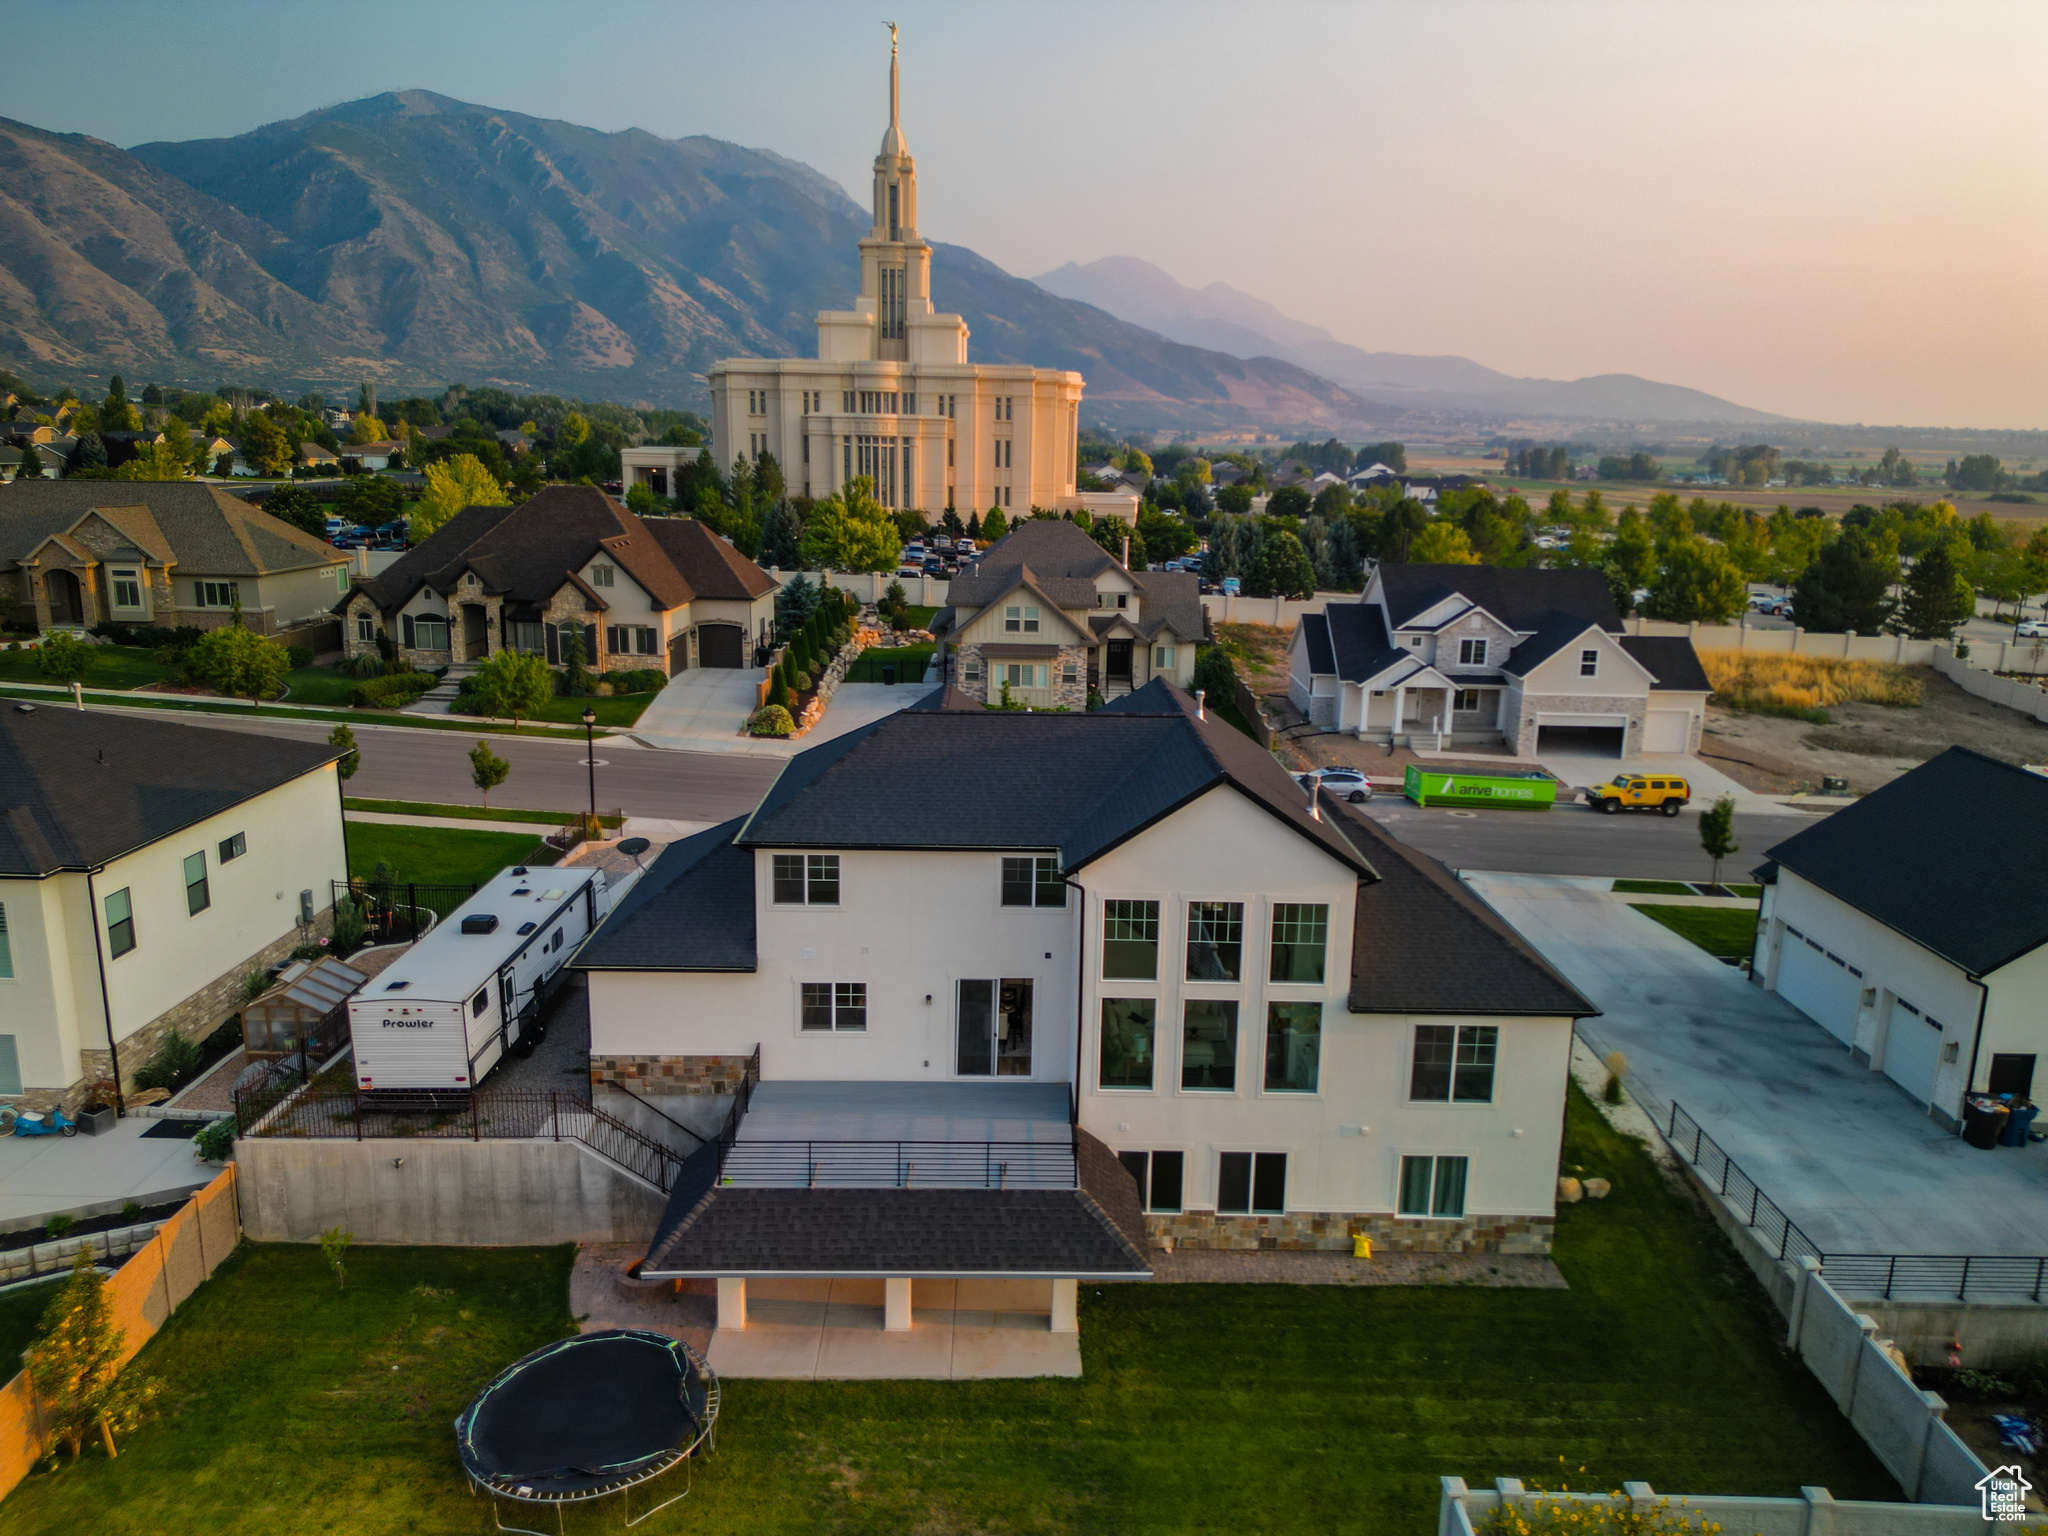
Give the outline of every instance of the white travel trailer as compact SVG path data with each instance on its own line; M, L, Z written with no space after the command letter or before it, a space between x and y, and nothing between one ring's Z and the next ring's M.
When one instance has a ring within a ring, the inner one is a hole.
M515 866L499 874L350 1000L349 1015L358 1085L363 1090L463 1091L477 1086L508 1051L523 1045L529 1053L541 1027L542 1002L562 965L610 910L612 895L602 869Z

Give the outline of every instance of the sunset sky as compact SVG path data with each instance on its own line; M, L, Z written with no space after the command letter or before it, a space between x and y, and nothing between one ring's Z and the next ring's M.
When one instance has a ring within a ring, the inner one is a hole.
M151 6L68 5L47 46L17 54L0 112L39 126L118 142L227 135L339 101L408 86L593 127L714 136L781 152L861 190L886 117L886 15L903 26L905 129L919 166L923 234L968 246L1018 274L1119 253L1147 258L1194 286L1222 280L1371 350L1462 354L1511 373L1563 378L1620 371L1692 386L1768 411L1837 422L2048 428L2048 3L1979 3L1582 3L1114 4L653 4L215 5L175 26Z

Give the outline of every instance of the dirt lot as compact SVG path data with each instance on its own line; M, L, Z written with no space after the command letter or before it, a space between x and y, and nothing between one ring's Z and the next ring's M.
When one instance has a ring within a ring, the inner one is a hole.
M1748 788L1767 793L1790 793L1806 787L1817 791L1824 776L1842 776L1855 793L1877 788L1955 743L2013 763L2048 763L2048 727L2012 710L1968 695L1931 668L1909 668L1923 684L1924 704L1914 709L1856 703L1830 707L1831 723L1825 727L1782 717L1729 712L1710 705L1701 754Z

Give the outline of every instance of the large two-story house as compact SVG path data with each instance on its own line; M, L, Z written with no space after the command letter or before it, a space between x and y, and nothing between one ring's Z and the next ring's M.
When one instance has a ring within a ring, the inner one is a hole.
M211 729L174 721L9 701L0 712L0 1101L24 1108L77 1107L95 1081L117 1077L127 1089L174 1029L201 1041L241 1007L251 971L279 963L330 922L335 884L348 876L336 749L325 744Z
M963 692L986 703L1009 700L1035 708L1085 709L1090 687L1113 699L1160 677L1186 688L1192 679L1197 643L1207 636L1197 579L1189 572L1133 572L1073 522L1033 518L992 546L973 572L950 582L948 603L931 622L949 677Z
M721 1326L742 1326L745 1282L764 1277L881 1277L891 1282L891 1315L916 1280L1004 1277L1052 1283L1051 1316L1070 1319L1077 1279L1144 1276L1149 1246L1349 1249L1358 1234L1395 1249L1544 1252L1549 1243L1573 1019L1596 1011L1449 872L1328 799L1313 804L1273 757L1161 679L1093 713L991 711L954 691L797 755L751 813L668 847L574 962L588 974L593 1079L622 1085L702 1130L738 1114L678 1182L642 1275L720 1279Z
M195 482L50 481L31 479L0 485L0 611L42 627L87 627L103 621L139 626L211 628L227 623L238 609L247 628L268 635L312 619L324 623L336 597L347 589L347 557L342 551L214 486Z
M1506 569L1486 566L1382 563L1372 572L1362 599L1303 616L1290 643L1289 697L1311 722L1329 730L1400 745L1504 744L1520 757L1548 749L1606 752L1624 758L1697 749L1710 685L1688 637L1626 635L1603 574L1589 569Z
M478 661L506 649L544 655L551 665L565 662L567 635L580 634L585 664L598 671L747 666L772 633L776 584L768 574L695 519L637 517L595 486L549 486L519 506L471 507L456 515L385 571L356 581L333 609L343 620L344 649L351 657L380 647L424 667Z

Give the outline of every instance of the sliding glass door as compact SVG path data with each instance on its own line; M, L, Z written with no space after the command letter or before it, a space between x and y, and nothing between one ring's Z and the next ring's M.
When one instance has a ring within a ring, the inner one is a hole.
M1027 1076L1031 1075L1033 983L1030 979L963 979L957 983L956 1028L956 1074L963 1076Z

